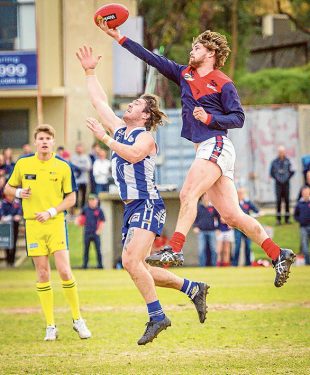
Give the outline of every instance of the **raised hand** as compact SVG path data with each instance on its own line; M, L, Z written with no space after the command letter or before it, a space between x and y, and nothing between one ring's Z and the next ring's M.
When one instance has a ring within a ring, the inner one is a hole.
M105 33L113 38L117 41L119 41L122 37L121 33L120 33L119 29L116 28L112 29L109 28L106 21L105 22L103 18L99 21L99 26Z
M86 119L87 125L87 126L99 140L103 140L102 139L106 133L106 132L102 126L102 124L94 118L90 118L90 117Z
M80 47L78 52L76 52L76 55L80 62L82 66L85 71L88 69L95 69L98 63L102 56L100 55L96 57L93 54L93 52L92 47L88 47L84 45L82 48Z

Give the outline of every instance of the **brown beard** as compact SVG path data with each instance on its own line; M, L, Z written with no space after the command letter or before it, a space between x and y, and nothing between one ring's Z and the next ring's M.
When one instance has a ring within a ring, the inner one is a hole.
M190 58L189 63L188 65L191 66L191 67L197 69L195 68L199 67L200 64L198 63L194 60L191 60Z

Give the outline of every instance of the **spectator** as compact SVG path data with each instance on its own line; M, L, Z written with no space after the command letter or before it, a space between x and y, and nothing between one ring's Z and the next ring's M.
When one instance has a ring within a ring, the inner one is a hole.
M88 201L88 206L84 207L80 215L76 218L76 224L84 226L84 253L82 269L88 269L89 251L90 243L94 242L96 250L97 256L97 268L102 270L103 266L102 260L101 247L100 236L102 232L105 219L104 214L102 210L98 205L98 197L94 194L89 194Z
M93 173L95 181L96 187L96 194L99 194L101 192L107 192L109 187L108 180L109 182L109 178L111 175L111 164L110 160L107 159L107 155L106 150L98 146L97 150L97 154L98 158L95 161L93 167Z
M10 249L6 249L6 257L7 265L13 267L15 262L16 249L16 245L18 236L19 223L21 219L22 215L22 209L21 204L19 200L9 196L5 196L3 200L0 203L0 218L2 222L7 222L12 223L13 237L13 247Z
M310 170L308 170L305 176L305 186L306 186L310 187ZM297 201L299 201L302 196L302 192L303 186L300 190L299 195L298 193Z
M5 148L3 151L4 162L6 179L8 179L10 176L14 168L15 164L15 163L13 160L13 153L11 148Z
M89 157L91 161L92 167L89 172L90 191L90 193L96 193L96 186L95 179L93 173L93 166L95 161L97 157L97 151L96 151L100 146L96 143L95 142L92 146L91 151L89 155Z
M307 183L307 172L309 172L310 170L310 154L303 156L302 159L303 172L305 183L306 185Z
M56 154L62 158L63 158L63 154L65 150L64 146L58 146L56 150Z
M289 186L290 179L295 173L291 168L291 164L290 160L286 156L286 151L284 146L279 146L278 151L278 157L272 162L270 171L270 175L275 181L275 186L277 210L277 224L280 225L281 223L281 204L283 199L285 203L285 223L289 223L290 214L289 209L289 192L290 184Z
M300 226L301 244L301 248L305 258L305 264L309 265L310 263L309 251L310 231L310 187L305 185L302 189L302 195L301 199L297 203L295 208L294 215L295 220L299 222Z
M76 181L78 188L77 198L76 203L76 207L84 207L86 200L86 193L87 187L89 180L89 172L91 168L91 161L88 155L84 152L84 144L80 143L76 145L76 153L72 157L71 162L80 170L80 174L75 174Z
M80 175L81 173L81 172L80 168L79 168L71 162L70 157L70 152L64 149L62 152L62 156L61 156L64 160L68 162L68 163L72 169L75 176L75 177Z
M235 241L235 247L234 251L233 262L232 261L233 266L238 266L239 262L239 256L240 252L241 242L243 239L245 246L245 266L251 266L251 240L242 232L237 229L234 229ZM244 188L239 188L237 192L238 194L239 204L244 213L250 215L251 212L258 214L259 212L258 208L248 199L246 199L246 192Z
M4 188L6 183L6 179L5 176L0 174L0 200L3 199L4 195L3 197Z
M0 153L0 176L4 176L5 178L6 172L6 168L4 160L4 157L2 153Z
M32 150L31 146L28 144L24 144L22 147L22 155L28 155L32 153L33 153Z
M199 266L203 267L207 265L210 266L216 266L217 257L216 244L216 238L215 231L218 226L220 217L218 213L209 201L210 200L206 192L201 198L199 205L198 203L197 216L193 225L193 230L198 236L198 244Z
M217 265L220 266L228 266L230 265L231 253L232 244L234 241L234 233L232 229L226 224L222 218L220 218L219 225L218 227L219 231L217 238Z

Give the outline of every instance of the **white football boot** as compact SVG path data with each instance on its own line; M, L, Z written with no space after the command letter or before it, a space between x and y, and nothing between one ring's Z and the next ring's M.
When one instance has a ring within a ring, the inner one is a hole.
M49 325L46 329L46 334L44 340L45 341L55 341L57 339L58 335L58 331L56 327L57 326Z
M81 318L78 319L73 321L73 328L78 334L81 339L87 339L91 337L91 333L87 327L85 321Z

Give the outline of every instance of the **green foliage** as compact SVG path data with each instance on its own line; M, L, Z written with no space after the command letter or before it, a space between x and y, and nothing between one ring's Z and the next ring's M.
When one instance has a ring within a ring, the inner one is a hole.
M281 69L278 68L262 70L254 73L248 73L241 75L235 80L242 103L251 105L264 104L300 103L308 104L310 101L310 64L300 67Z

